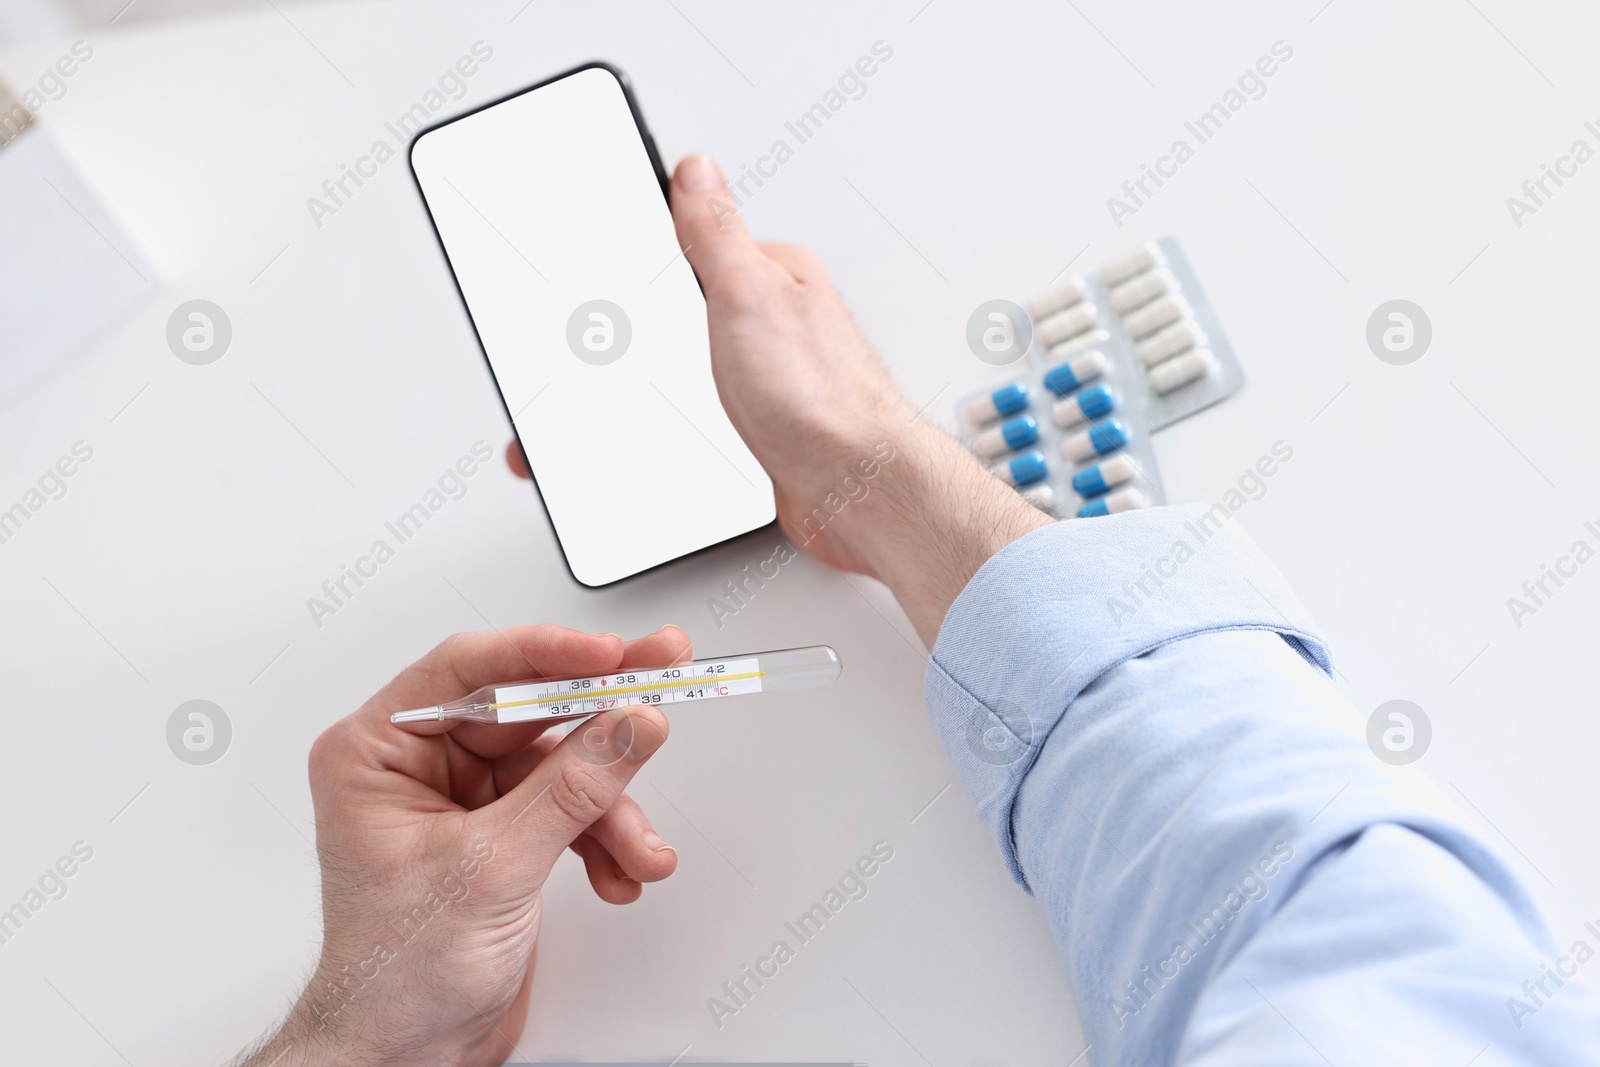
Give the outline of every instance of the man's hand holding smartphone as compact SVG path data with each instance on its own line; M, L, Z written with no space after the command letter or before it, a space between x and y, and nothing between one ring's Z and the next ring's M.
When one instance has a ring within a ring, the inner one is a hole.
M712 367L720 399L736 430L774 482L780 525L795 544L831 566L872 576L889 585L930 646L949 605L980 565L1002 546L1051 521L988 473L959 445L922 420L906 401L844 304L817 255L802 247L754 240L736 210L719 168L708 156L692 154L680 163L671 182L671 205L678 238L704 289L710 330ZM823 504L862 463L891 453L865 497L832 515ZM514 441L506 454L513 470L526 478L527 468ZM827 524L814 520L820 508Z

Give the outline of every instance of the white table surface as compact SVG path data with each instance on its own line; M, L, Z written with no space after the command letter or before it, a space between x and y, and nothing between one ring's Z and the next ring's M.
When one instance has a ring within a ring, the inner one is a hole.
M318 630L304 603L477 440L502 445L509 431L402 160L392 161L319 230L304 204L479 39L495 49L455 111L598 56L629 70L665 156L710 149L732 167L757 157L877 39L894 58L746 207L756 232L816 247L909 397L944 421L955 394L993 375L962 344L967 312L1167 232L1182 239L1250 375L1241 395L1160 435L1158 456L1174 499L1212 502L1280 438L1295 456L1238 518L1282 567L1331 638L1356 718L1399 696L1427 709L1436 737L1419 765L1504 847L1550 907L1562 942L1600 910L1600 852L1586 827L1600 797L1594 766L1600 564L1588 565L1518 629L1504 602L1600 518L1595 302L1600 161L1590 162L1519 229L1504 202L1600 118L1596 18L1581 5L1343 0L1210 6L959 2L761 6L693 0L612 4L503 3L302 5L148 29L86 33L96 52L42 119L161 274L166 291L138 320L50 376L0 416L0 507L8 506L79 439L95 456L0 552L6 718L0 908L9 907L78 839L95 855L0 951L0 1028L8 1059L30 1063L218 1063L271 1023L302 982L319 931L305 754L314 736L450 631L543 620L634 635L676 621L705 654L831 642L847 667L833 691L684 714L634 790L683 857L678 874L623 910L594 901L574 860L555 874L524 1057L841 1059L878 1064L1066 1064L1084 1045L1046 926L1006 874L953 777L920 705L924 652L884 589L798 560L719 630L705 603L742 566L770 555L778 535L756 536L602 593L572 583L529 487L491 467ZM896 851L871 888L719 1032L704 1004L878 839ZM1104 203L1281 38L1294 58L1119 232ZM1427 357L1407 368L1380 364L1363 341L1372 308L1399 296L1423 305L1436 331ZM225 307L236 335L225 358L205 368L179 363L164 345L166 315L195 296ZM168 715L194 697L216 701L234 723L232 749L207 768L179 763L163 739ZM10 81L26 84L67 42L41 42L0 56Z

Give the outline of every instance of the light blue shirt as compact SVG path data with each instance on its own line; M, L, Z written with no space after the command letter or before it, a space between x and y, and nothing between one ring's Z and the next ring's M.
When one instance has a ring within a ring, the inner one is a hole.
M1240 530L1187 506L1052 524L1005 548L978 572L944 619L925 681L928 705L946 748L1017 881L1036 897L1055 931L1095 1065L1217 1067L1357 1067L1404 1064L1474 1067L1600 1063L1600 1002L1580 981L1600 971L1575 945L1557 946L1516 874L1416 769L1397 771L1378 760L1364 742L1365 723L1331 683L1329 653L1283 579ZM1582 937L1588 952L1600 951L1600 922Z

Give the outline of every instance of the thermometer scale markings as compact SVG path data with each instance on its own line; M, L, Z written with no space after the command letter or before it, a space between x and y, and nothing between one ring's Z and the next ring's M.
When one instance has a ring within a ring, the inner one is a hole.
M468 694L440 705L392 712L388 718L395 724L459 721L488 724L545 723L583 718L613 709L683 703L692 705L708 700L825 685L837 680L841 669L838 655L831 647L821 645L698 660L666 667L624 668L586 677L556 676L485 685Z
M560 717L586 709L600 710L637 703L674 703L698 689L704 699L761 691L761 680L768 673L761 669L758 656L741 659L617 673L578 680L528 684L497 689L492 707L503 723L544 717L546 708ZM613 682L644 678L643 684L613 686ZM735 683L730 692L727 683Z
M643 692L651 692L674 688L702 686L708 682L720 682L744 680L763 677L766 671L753 671L745 673L714 675L619 688L611 690L604 694L593 694L577 698L578 702L597 699L605 699ZM569 691L527 699L494 703L492 707L500 709L551 703L571 702L573 693Z

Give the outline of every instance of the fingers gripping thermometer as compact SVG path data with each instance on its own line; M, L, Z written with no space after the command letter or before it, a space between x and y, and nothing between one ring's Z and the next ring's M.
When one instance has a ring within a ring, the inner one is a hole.
M390 716L393 723L457 720L499 724L534 721L555 721L584 717L617 708L691 702L777 690L823 686L838 680L842 667L836 651L828 646L811 646L702 660L670 667L626 670L591 677L542 679L485 686L460 699L431 707L396 712Z

